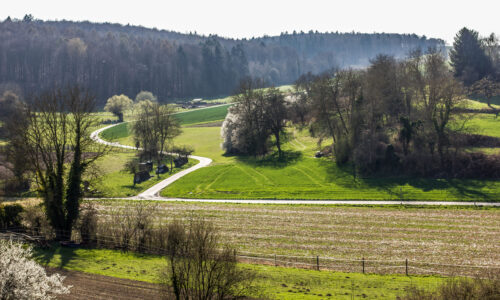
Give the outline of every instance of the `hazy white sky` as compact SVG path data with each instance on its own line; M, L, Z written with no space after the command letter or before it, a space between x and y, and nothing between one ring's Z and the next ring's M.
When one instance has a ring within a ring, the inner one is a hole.
M137 0L133 1L125 0L0 0L0 19L4 20L7 16L22 18L25 14L30 13L39 19L48 20L87 20L97 22L108 22L137 25L184 32L194 31L204 34L214 33L221 36L237 38L278 34L285 31L302 30L334 31L347 32L354 31L359 32L414 33L443 39L451 43L456 32L464 26L477 30L484 36L493 32L500 33L500 0L411 0L305 0L301 1L287 0L185 0L169 1Z

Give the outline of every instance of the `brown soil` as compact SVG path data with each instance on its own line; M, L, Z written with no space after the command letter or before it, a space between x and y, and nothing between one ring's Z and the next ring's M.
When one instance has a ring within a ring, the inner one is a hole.
M160 294L161 286L157 284L153 284L145 282L117 278L80 272L57 269L49 269L48 272L51 273L56 272L66 277L63 284L72 286L70 294L60 296L56 299L74 300L75 299L115 299L126 300L131 299L161 299Z

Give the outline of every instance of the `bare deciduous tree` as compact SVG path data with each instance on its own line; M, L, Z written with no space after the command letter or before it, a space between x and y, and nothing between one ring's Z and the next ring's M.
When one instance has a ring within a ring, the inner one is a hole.
M90 137L91 131L96 124L96 119L91 115L95 108L94 97L76 87L46 92L34 98L27 103L23 111L23 117L11 121L9 136L13 137L10 141L27 154L25 158L35 175L39 193L43 198L48 218L55 230L57 239L68 239L75 221L78 217L79 205L82 195L82 176L90 165L107 152L106 146L96 145Z
M176 299L220 300L236 298L243 295L246 289L255 276L251 271L240 269L237 265L235 251L227 247L219 250L220 239L214 226L208 222L191 220L187 228L179 222L175 222L169 225L168 230L167 246L166 253L169 265L161 276L164 283L173 289ZM171 290L167 289L167 295Z

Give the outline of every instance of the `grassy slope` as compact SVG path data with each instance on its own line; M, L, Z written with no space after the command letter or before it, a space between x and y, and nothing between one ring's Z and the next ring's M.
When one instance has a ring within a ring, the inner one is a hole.
M195 154L214 158L214 165L194 172L184 177L163 191L161 195L190 198L236 198L249 199L253 198L282 199L381 199L414 200L500 200L500 183L496 181L420 179L416 178L370 178L366 179L354 178L349 168L340 168L333 163L312 157L316 149L315 141L302 132L295 131L293 136L285 146L291 159L288 164L277 164L272 161L225 156L220 148L220 127L205 127L203 128L184 128L183 134L177 139L178 143L194 145Z
M207 122L223 120L225 117L230 106L230 104L226 104L228 105L223 105L211 108L206 108L189 111L182 112L175 114L176 118L180 121L181 125L200 123Z
M471 120L469 124L479 134L497 137L500 137L500 117L497 118L494 114L476 114Z
M347 273L305 270L286 268L241 264L240 266L257 272L258 278L254 284L260 290L249 295L255 297L267 296L272 299L351 299L351 292L357 297L367 297L371 299L393 299L402 294L404 289L412 284L420 287L433 288L443 279L439 277L409 277L398 275L365 275L357 273ZM157 275L159 271L167 265L166 260L160 256L135 254L112 250L90 249L76 249L53 247L46 250L39 249L35 250L35 259L42 264L52 267L60 267L70 270L74 270L103 275L149 282L158 282Z

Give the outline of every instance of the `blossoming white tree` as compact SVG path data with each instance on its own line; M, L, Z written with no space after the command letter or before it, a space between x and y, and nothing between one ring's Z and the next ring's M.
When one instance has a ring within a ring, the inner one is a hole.
M38 300L53 299L59 294L68 294L71 286L64 286L63 281L65 277L58 274L54 274L50 276L47 275L44 268L31 259L32 251L32 247L25 247L21 244L10 241L8 242L0 240L0 299L16 299L23 300L34 299Z

